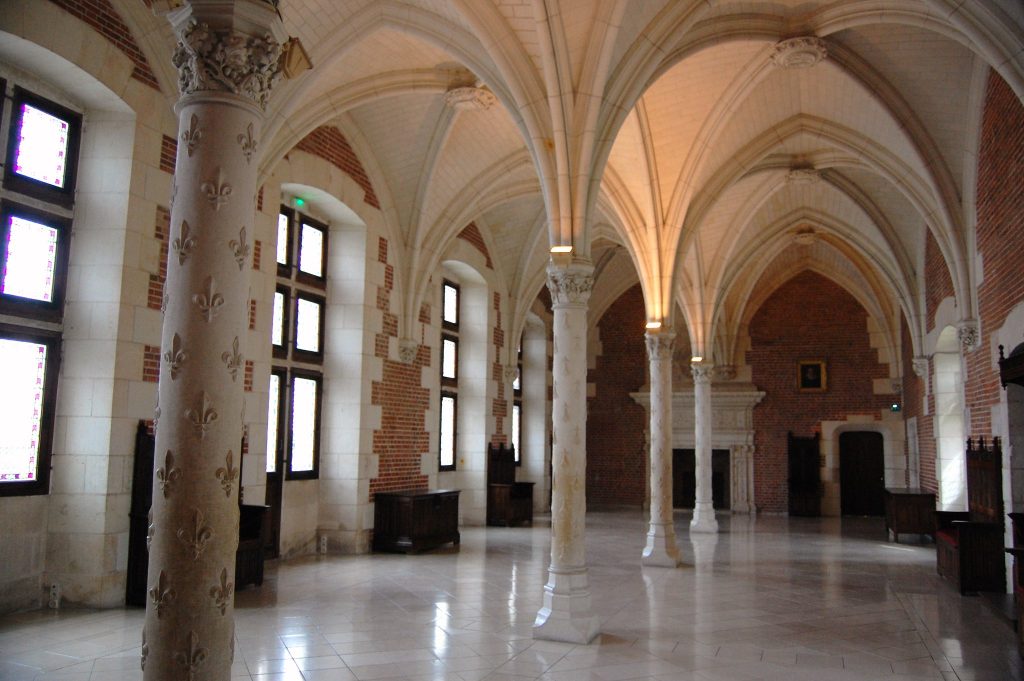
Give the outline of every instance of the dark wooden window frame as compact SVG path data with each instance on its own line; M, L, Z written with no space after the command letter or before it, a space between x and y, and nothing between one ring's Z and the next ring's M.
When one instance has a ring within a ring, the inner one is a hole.
M461 318L461 289L459 285L445 278L442 283L442 291L441 312L442 328L458 332L459 324ZM456 302L456 322L450 322L444 319L444 293L445 287L450 287L455 290Z
M453 390L457 389L459 374L459 340L458 336L447 334L442 334L441 339L441 351L440 371L441 385ZM454 359L455 373L454 377L446 377L444 374L444 345L445 341L449 341L453 342L455 355Z
M48 212L13 202L4 200L0 203L0 273L4 270L6 263L6 246L9 236L10 220L11 216L21 216L57 229L58 234L57 251L54 266L53 294L50 302L36 300L9 295L0 294L0 313L53 322L61 322L66 291L70 238L72 224L71 220Z
M300 219L291 221L292 226L291 230L295 232L297 244L295 258L296 282L326 290L326 281L328 257L328 248L329 230L328 226L304 214L299 214ZM302 270L300 261L303 235L303 228L307 225L321 232L322 236L321 268L322 276L317 276Z
M0 337L43 344L47 346L47 356L44 377L42 411L40 421L39 444L36 479L31 482L0 482L0 497L14 496L44 495L49 493L53 438L57 393L57 381L60 369L61 351L61 333L4 324L0 324Z
M276 473L280 473L285 466L285 439L288 422L285 415L291 411L287 408L290 395L288 388L288 371L285 367L273 366L270 374L278 377L278 407L276 417L277 422L276 441L267 445L274 447L273 455L275 462Z
M73 206L74 201L82 125L82 115L70 109L15 85L14 90L3 183L4 188L33 198L69 208ZM17 146L18 134L21 128L21 104L26 104L66 121L69 125L66 163L63 187L59 188L37 180L20 175L14 171L14 162Z
M295 308L294 321L292 325L292 359L300 362L322 364L323 362L325 335L326 309L326 297L296 289L294 290ZM298 300L306 300L314 303L318 306L319 314L318 337L318 352L298 348Z
M287 455L285 475L286 480L299 480L318 479L319 475L320 445L320 433L322 421L323 387L323 375L319 372L294 368L289 371L287 410ZM314 416L313 449L313 465L311 470L305 471L292 471L293 440L292 433L294 424L293 420L294 382L297 377L316 381L316 398L317 402Z
M277 261L277 249L275 246L275 260L278 277L290 278L295 259L293 246L295 230L295 211L287 206L281 205L278 212L288 217L288 227L286 237L286 263L281 263Z
M291 289L285 285L278 284L275 288L275 294L279 293L283 295L284 302L282 308L281 331L282 341L280 345L272 343L272 353L274 358L279 359L287 359L290 345L289 333L291 329Z
M458 397L457 393L450 391L442 390L440 395L441 399L449 398L453 400L452 448L452 463L444 466L441 462L441 437L442 431L441 422L443 412L439 405L438 416L439 420L438 435L439 439L438 458L439 471L453 471L457 469L458 451Z

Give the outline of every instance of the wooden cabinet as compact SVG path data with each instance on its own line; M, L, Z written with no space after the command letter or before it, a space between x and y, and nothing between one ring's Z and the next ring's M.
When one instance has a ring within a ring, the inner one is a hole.
M438 490L414 489L391 492L380 492L375 495L375 502L373 547L374 551L416 552L435 548L447 543L459 544L460 540L458 529L458 504L459 490Z
M916 488L886 488L884 494L886 527L888 531L892 533L894 541L898 542L900 533L926 534L932 536L934 541L935 525L935 496L933 492Z

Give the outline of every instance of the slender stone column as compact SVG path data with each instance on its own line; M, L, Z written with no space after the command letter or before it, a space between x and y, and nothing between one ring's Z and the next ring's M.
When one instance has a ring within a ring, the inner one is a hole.
M645 338L649 358L650 376L650 485L651 489L650 522L646 544L642 554L642 564L648 566L677 567L680 562L674 527L672 496L672 352L675 334L667 329L656 333L648 332Z
M544 586L543 604L537 615L534 627L534 638L588 644L598 633L599 620L592 612L584 549L586 438L586 337L587 305L593 285L593 266L588 263L574 263L565 267L548 264L548 285L553 302L554 320L553 395L553 473L551 558L548 583Z
M149 592L141 653L145 681L229 680L234 651L233 584L238 532L238 482L243 413L244 347L258 161L257 148L264 107L279 70L280 40L270 36L272 29L284 34L273 6L260 0L237 0L233 3L194 1L168 15L180 39L174 55L182 95L176 107L179 118L179 142L171 212L170 251L164 301L164 317L148 578Z
M691 364L694 384L695 426L695 464L696 488L694 513L690 527L691 533L700 532L714 533L718 531L718 527L714 512L712 494L712 474L711 451L712 435L711 412L711 396L710 385L713 367L705 364Z

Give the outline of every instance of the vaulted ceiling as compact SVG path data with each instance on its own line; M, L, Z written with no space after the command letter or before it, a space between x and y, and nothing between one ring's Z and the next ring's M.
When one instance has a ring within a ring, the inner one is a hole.
M462 228L475 221L491 250L499 277L515 304L513 325L520 326L542 283L550 245L572 245L577 256L627 259L644 289L649 318L663 318L680 309L695 349L713 346L720 362L731 362L735 335L766 294L803 268L823 272L851 291L895 341L904 316L916 342L924 329L922 269L928 234L945 258L964 316L972 314L970 244L974 215L974 175L979 121L991 67L1024 96L1024 5L1014 0L963 3L955 0L776 0L769 2L728 0L282 0L279 8L287 31L302 40L314 68L277 88L268 115L265 173L306 134L324 124L336 125L356 149L375 187L412 289L421 288ZM174 38L158 16L141 26L149 49L169 58ZM410 299L403 314L410 320L418 306ZM621 279L624 267L602 267Z

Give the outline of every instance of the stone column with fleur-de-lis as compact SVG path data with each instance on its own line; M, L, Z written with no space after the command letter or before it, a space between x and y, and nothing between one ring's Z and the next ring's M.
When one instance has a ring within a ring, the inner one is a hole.
M713 506L712 485L712 454L711 383L713 366L708 364L692 364L691 367L694 383L695 433L695 499L694 512L690 527L690 533L717 533L718 527Z
M586 644L597 635L599 622L592 610L584 548L586 440L586 339L587 305L593 285L593 266L585 262L575 262L566 266L548 265L548 286L553 302L553 386L552 517L551 558L548 581L544 588L543 605L537 615L534 627L534 638Z
M678 567L680 560L674 527L672 493L672 353L675 335L671 330L664 327L657 331L649 331L645 338L649 358L650 382L650 521L646 542L641 559L642 565L662 567Z
M284 30L272 4L258 0L240 0L230 3L195 0L168 14L179 40L173 59L179 73L179 141L171 211L171 244L165 288L152 515L148 574L149 594L142 646L143 678L147 681L229 680L234 653L233 584L238 532L238 496L243 410L244 353L258 159L256 151L269 92L279 77Z

